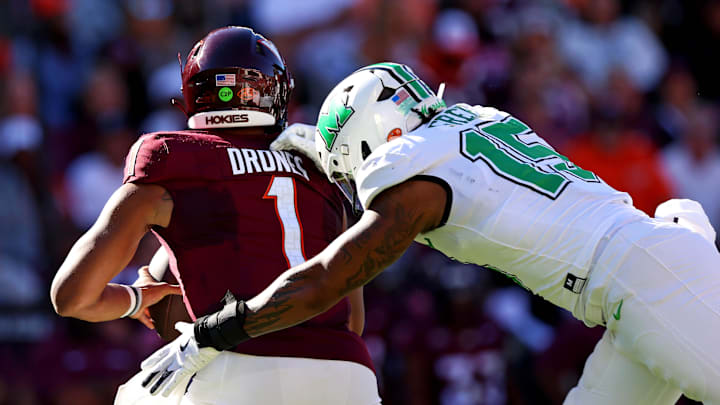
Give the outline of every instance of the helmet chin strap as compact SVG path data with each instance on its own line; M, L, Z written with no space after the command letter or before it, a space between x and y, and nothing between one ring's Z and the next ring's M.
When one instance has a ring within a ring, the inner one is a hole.
M223 110L219 111L213 111L197 113L191 116L188 120L188 127L192 129L226 128L243 127L249 127L270 126L275 125L275 118L271 114L259 111L245 110Z
M171 97L171 105L172 105L177 108L187 117L187 112L182 101L178 99L173 97L172 99Z

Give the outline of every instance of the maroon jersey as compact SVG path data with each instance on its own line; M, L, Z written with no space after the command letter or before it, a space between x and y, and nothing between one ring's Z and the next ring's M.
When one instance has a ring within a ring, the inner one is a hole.
M171 270L181 285L187 309L193 319L220 309L222 297L228 289L240 299L248 299L259 293L287 269L317 254L341 233L343 219L342 196L308 158L288 152L269 150L270 136L227 135L219 131L180 131L176 132L145 134L135 144L127 157L124 182L157 184L163 186L171 194L174 206L170 223L167 228L155 226L152 230L169 253ZM255 355L298 357L354 361L373 369L369 355L362 339L348 329L349 303L344 299L328 311L298 326L252 339L236 347L237 352Z

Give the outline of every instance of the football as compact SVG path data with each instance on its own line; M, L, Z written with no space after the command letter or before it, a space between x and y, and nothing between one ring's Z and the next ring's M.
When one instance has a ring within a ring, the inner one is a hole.
M174 327L175 323L180 321L189 322L193 322L187 311L183 300L183 296L177 295L169 295L148 308L151 317L154 323L156 333L166 342L173 340L181 334ZM149 270L155 279L164 281L171 284L177 284L177 280L169 269L169 262L167 254L162 247L154 256L149 266Z

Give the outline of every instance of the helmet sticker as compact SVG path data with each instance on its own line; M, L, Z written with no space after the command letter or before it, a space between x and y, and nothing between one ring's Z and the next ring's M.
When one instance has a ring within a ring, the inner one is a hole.
M408 92L404 88L400 88L397 92L391 99L395 104L398 108L403 114L406 114L419 103L413 99Z
M235 86L236 84L236 74L216 74L215 77L215 83L216 87L225 86Z
M327 113L321 113L317 123L317 128L325 142L327 150L331 150L333 144L339 132L347 122L354 112L353 108L347 105L347 97L345 97L345 102L341 101L339 96L332 100L328 109Z
M407 99L410 97L407 91L401 88L395 95L391 98L394 103L399 106Z
M393 128L387 135L387 141L391 141L391 140L396 138L402 136L402 130L399 128Z
M218 96L221 101L226 102L230 101L233 97L233 90L228 87L222 87L218 92Z
M240 99L242 102L246 102L254 100L258 92L254 88L250 87L246 87L239 90L237 94Z

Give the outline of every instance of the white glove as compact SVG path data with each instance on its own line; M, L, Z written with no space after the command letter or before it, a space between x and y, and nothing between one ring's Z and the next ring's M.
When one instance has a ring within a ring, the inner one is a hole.
M152 395L159 394L167 398L180 384L180 382L189 380L190 377L203 368L218 356L221 352L211 347L199 348L195 338L193 324L184 322L177 322L174 327L181 332L180 336L157 351L141 363L141 369L149 373L141 385L149 390Z
M286 128L271 144L270 148L274 150L289 150L299 152L312 160L316 167L324 174L324 171L315 147L315 135L316 127L313 125L295 123Z
M713 245L715 243L716 233L702 207L698 202L688 199L671 199L659 205L656 209L654 218L676 223L693 231L700 234Z

